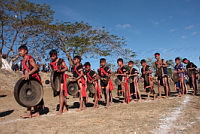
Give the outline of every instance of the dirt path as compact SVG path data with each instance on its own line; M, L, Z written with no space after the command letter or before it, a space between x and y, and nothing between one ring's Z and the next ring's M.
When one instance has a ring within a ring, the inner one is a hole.
M70 97L69 102L70 107L69 112L61 116L56 116L55 113L56 113L55 109L58 102L58 98L52 97L52 93L50 87L46 85L44 98L46 105L48 113L37 118L27 119L20 119L19 116L24 113L25 109L17 104L14 99L12 93L5 91L0 91L0 132L3 133L59 133L200 133L200 126L199 128L200 121L200 105L199 96L195 96L187 95L181 98L173 97L169 99L163 99L151 101L136 102L132 102L129 104L124 104L120 103L120 98L115 97L115 101L109 109L105 109L103 105L98 109L91 109L92 103L88 103L88 107L85 111L77 112L76 111L78 107L77 103L78 99ZM92 98L88 101L92 102Z

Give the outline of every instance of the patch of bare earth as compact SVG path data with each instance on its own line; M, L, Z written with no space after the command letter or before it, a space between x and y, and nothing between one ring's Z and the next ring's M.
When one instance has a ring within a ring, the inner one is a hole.
M171 97L168 99L160 99L148 101L136 102L132 102L129 104L121 104L121 98L116 97L116 89L113 93L115 100L112 104L113 105L106 110L102 104L98 109L91 108L93 99L90 97L88 107L85 111L77 112L78 106L78 98L74 98L69 95L68 103L70 107L68 113L66 113L61 116L56 116L55 113L56 113L55 109L58 102L58 97L53 97L50 85L44 85L44 96L45 106L49 109L48 113L36 118L26 119L20 119L20 115L24 113L26 109L18 105L15 100L12 93L5 90L0 90L0 132L3 133L51 133L118 133L196 133L200 132L200 126L199 128L200 118L200 105L199 96L194 96L188 95L182 98L176 97ZM166 122L170 125L165 127L167 127L167 131L160 129L163 126L168 125ZM48 79L49 75L46 73L44 77L43 75L43 80ZM180 110L180 112L176 113L176 110ZM142 92L143 96L146 93ZM173 119L168 119L171 116ZM165 121L167 119L170 121Z

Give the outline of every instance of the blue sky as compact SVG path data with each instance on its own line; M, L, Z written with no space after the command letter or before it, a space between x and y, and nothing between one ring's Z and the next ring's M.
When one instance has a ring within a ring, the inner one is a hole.
M135 51L137 55L136 59L144 59L148 57L153 57L154 52L160 52L163 58L168 59L173 59L178 56L183 57L190 59L200 67L199 55L200 45L200 0L30 0L31 2L38 3L47 3L55 12L55 18L59 20L68 21L83 21L88 23L93 26L97 26L100 27L104 26L113 34L120 36L124 36L127 40L127 44L126 48L130 48ZM94 65L95 70L98 66L98 60L84 59L84 62L88 60L92 61ZM112 58L110 62L116 63L115 62Z

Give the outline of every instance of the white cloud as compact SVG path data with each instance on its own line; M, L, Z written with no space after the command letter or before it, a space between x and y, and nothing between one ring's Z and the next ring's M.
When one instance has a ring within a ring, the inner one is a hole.
M170 29L169 31L170 33L173 32L177 31L177 29Z
M192 32L191 35L196 35L198 33L196 32Z
M151 20L153 21L150 22L154 25L159 25L161 23L158 21Z
M182 39L186 39L188 37L184 35L181 36Z
M129 24L117 24L116 27L118 28L125 29L133 27Z
M190 25L184 28L187 30L191 29L195 27L195 25Z

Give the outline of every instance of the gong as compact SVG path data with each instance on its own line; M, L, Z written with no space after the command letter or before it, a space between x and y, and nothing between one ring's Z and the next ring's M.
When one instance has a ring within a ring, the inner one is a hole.
M19 104L24 107L31 107L35 106L39 104L43 97L43 88L40 82L37 80L31 77L30 76L29 80L19 79L14 88L14 95L15 99L17 102Z
M158 68L157 71L157 75L160 77L164 76L163 75L163 68Z
M77 95L79 88L78 84L76 83L78 82L70 82L72 81L68 82L67 87L68 90L68 94L73 96Z
M144 82L147 84L145 85L150 85L150 83L149 76L147 75L144 76Z
M61 74L55 71L52 71L51 74L50 81L53 92L54 97L59 95L59 93L61 86L60 88L61 84Z
M95 92L95 88L94 84L90 83L87 84L87 89L90 93L94 94Z
M175 83L178 82L179 82L180 78L178 74L179 73L173 73L172 75L172 79Z
M122 82L117 78L115 80L115 84L117 85L121 85Z

